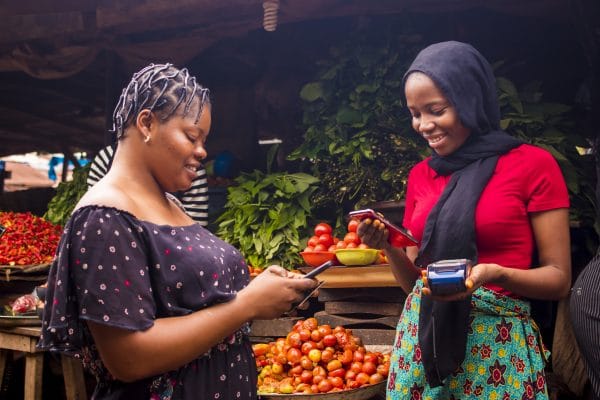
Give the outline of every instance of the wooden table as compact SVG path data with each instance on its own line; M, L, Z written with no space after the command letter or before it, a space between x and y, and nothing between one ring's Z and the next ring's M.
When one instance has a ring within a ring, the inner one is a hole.
M43 362L44 352L37 349L36 347L40 334L40 327L0 327L0 386L1 386L5 365L9 351L19 351L25 353L25 369L24 392L24 400L40 400L42 396ZM67 356L61 355L61 362L64 379L66 396L68 400L86 400L87 396L82 366L79 360Z

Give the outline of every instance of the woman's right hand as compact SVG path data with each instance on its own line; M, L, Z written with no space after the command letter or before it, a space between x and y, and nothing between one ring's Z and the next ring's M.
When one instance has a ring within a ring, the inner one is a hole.
M270 266L261 273L254 277L248 286L242 290L254 312L254 319L268 319L277 318L292 308L294 304L299 302L304 298L305 294L316 286L319 283L313 279L306 279L294 276L280 266Z
M366 218L357 226L357 233L362 242L371 248L385 250L391 248L388 239L389 231L381 221L377 219Z

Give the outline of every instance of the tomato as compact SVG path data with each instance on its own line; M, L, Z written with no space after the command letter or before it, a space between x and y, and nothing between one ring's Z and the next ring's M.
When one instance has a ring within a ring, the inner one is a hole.
M388 363L385 363L377 365L376 372L381 375L386 376L389 374L389 365Z
M353 354L353 361L357 362L361 362L361 364L364 360L364 353L358 350L355 350Z
M270 347L268 344L258 343L259 344L255 344L252 346L255 356L260 356L265 354L269 351Z
M370 376L371 375L375 373L376 373L376 364L370 361L365 361L362 366L362 367L361 371Z
M358 245L357 244L353 242L349 242L348 244L347 242L346 248L350 249L353 248L357 248Z
M314 377L320 376L325 377L327 376L327 372L323 366L317 365L319 366L314 367L313 371L312 372ZM317 383L319 382L315 382L313 383Z
M288 333L286 340L286 344L289 344L291 347L300 348L302 344L301 336L299 332L295 331L291 331L293 332Z
M330 346L332 347L336 345L337 344L337 340L336 336L332 334L328 334L323 337L323 342L325 346Z
M352 380L348 379L346 382L346 387L349 389L355 389L359 387L360 387L360 383L353 379Z
M314 250L315 252L320 251L327 251L327 247L322 244L317 244L314 248Z
M302 355L301 351L297 348L292 347L287 351L286 356L287 360L289 364L294 365L300 362Z
M338 355L338 360L339 360L345 365L350 364L353 360L353 351L349 349L345 349L344 352Z
M317 329L313 329L311 333L311 340L317 342L321 341L322 337L321 333Z
M321 350L314 348L315 349L311 349L308 354L308 358L312 361L311 362L317 363L321 360L322 354Z
M310 340L311 331L310 330L305 328L301 328L298 332L299 332L300 339L302 342L306 342Z
M331 379L326 378L319 382L318 385L319 392L323 393L328 392L333 389L333 385L330 380Z
M342 249L346 248L347 244L342 240L341 240L335 245L336 249Z
M323 245L327 248L328 248L333 245L333 239L331 235L329 234L323 234L318 237L318 243Z
M356 232L357 230L357 228L360 222L356 219L351 219L348 223L348 224L347 228L348 232Z
M342 377L336 376L330 376L329 379L331 383L334 388L342 388L344 383Z
M314 229L315 236L319 236L323 234L331 234L332 232L332 227L328 224L324 222L321 222L316 225Z
M385 377L378 373L375 373L371 375L369 380L369 384L375 384L381 382L385 379Z
M307 384L312 384L313 380L313 375L312 371L307 370L303 370L300 376L300 379L302 383Z
M317 328L318 324L317 318L311 317L309 318L308 318L302 322L302 326L306 329L310 330L311 331Z
M362 362L358 361L354 361L351 365L349 369L357 374L361 372L362 372Z
M277 375L282 374L284 369L282 364L277 362L274 362L271 367L271 369L272 373Z
M290 369L288 373L289 376L298 377L301 375L304 370L301 365L302 364L297 364ZM300 383L299 381L298 383Z
M340 369L343 367L341 361L340 361L336 359L329 361L327 364L327 371L332 371L336 369Z
M307 355L303 355L300 361L300 365L301 365L303 369L312 371L311 372L311 374L314 366L313 362Z
M329 246L328 251L332 253L335 252L336 248L337 249L336 245L332 244L333 245Z
M327 363L333 359L334 357L334 352L328 349L326 349L321 352L321 358L322 362Z
M371 362L377 365L378 363L378 358L377 354L373 353L366 353L364 357L364 362Z
M312 247L316 246L317 243L318 245L318 241L319 237L315 235L309 239L307 243L307 247Z
M312 341L305 341L301 346L301 352L306 355L308 355L311 350L316 349L316 343Z
M317 328L323 337L327 335L332 333L332 329L330 325L324 324L323 325L319 325Z
M361 242L360 238L359 237L356 232L348 232L344 237L344 242L346 242L348 244L353 243L358 246Z
M356 379L356 380L361 386L364 385L368 384L371 376L363 372L361 372L357 374Z

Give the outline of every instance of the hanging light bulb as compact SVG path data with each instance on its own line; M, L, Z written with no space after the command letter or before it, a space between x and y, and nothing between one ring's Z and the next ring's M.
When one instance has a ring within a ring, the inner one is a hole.
M263 21L263 26L265 30L270 32L275 31L277 26L278 20L278 16L279 0L265 0L263 3L264 14Z

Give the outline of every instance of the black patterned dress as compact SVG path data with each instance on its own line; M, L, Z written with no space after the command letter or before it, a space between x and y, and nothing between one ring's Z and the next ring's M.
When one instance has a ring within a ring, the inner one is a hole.
M229 301L249 282L248 269L240 253L198 224L183 226L158 225L139 220L127 212L101 206L87 206L76 211L65 228L55 260L50 271L47 297L39 348L66 353L81 358L85 367L99 379L94 394L94 399L162 399L256 399L256 369L246 326L235 332L205 354L176 370L132 383L126 383L113 379L102 363L87 325L86 321L134 331L149 329L157 318L185 315L212 305Z

